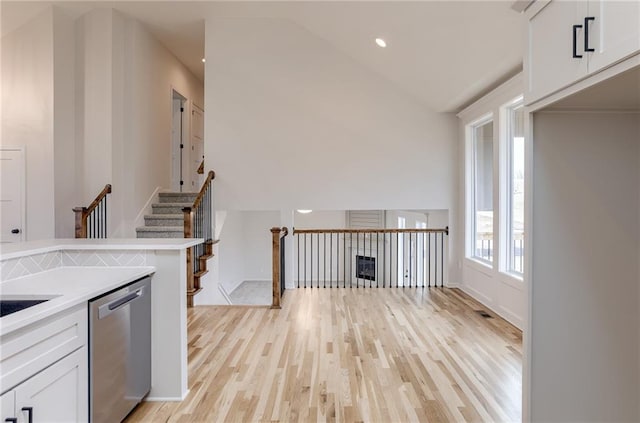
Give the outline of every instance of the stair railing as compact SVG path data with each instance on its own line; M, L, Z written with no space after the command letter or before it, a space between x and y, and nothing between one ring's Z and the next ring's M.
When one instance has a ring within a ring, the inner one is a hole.
M274 227L271 228L272 238L272 308L279 309L281 308L281 298L284 293L285 287L285 238L288 234L288 227Z
M447 258L449 227L437 229L416 228L412 229L293 229L295 255L297 259L294 271L294 279L298 288L350 288L367 287L371 288L444 287Z
M108 233L107 229L107 195L112 192L111 184L107 184L104 188L88 207L76 207L72 209L75 214L75 238L107 238Z
M193 296L201 290L200 278L206 271L201 258L211 256L213 243L212 194L211 189L212 181L215 177L215 171L209 171L207 176L198 195L191 206L183 208L184 218L184 238L203 238L204 242L192 247L187 250L187 304L189 307L193 306Z

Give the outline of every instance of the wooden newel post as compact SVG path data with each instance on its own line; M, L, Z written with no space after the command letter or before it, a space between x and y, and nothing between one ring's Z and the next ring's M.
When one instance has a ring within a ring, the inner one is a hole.
M87 213L87 207L76 207L72 209L75 214L75 238L87 238L87 229L86 225Z
M193 262L194 258L193 253L193 247L189 247L186 252L187 274L187 307L193 307L193 295L188 295L195 293L195 285L193 269ZM184 238L192 238L192 211L191 207L185 207L183 209L184 217L183 215L184 227Z
M281 228L277 227L271 228L272 238L272 304L271 308L276 309L281 309L280 300L280 238Z

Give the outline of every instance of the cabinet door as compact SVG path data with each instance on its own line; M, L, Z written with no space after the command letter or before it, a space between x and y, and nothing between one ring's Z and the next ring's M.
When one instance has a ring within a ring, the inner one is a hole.
M52 365L15 388L16 396L15 401L19 422L28 422L28 411L22 411L26 407L31 407L34 422L42 421L67 423L74 422L83 422L88 420L88 384L87 351L85 346Z
M0 397L0 414L1 422L5 422L7 418L11 418L16 417L15 406L15 392L16 391L12 390L7 392Z
M583 29L579 29L576 34L577 53L584 56L580 58L573 58L573 24L583 24L583 17L586 12L586 3L578 1L563 1L557 0L550 2L536 13L529 17L527 38L528 42L525 69L527 69L525 98L527 105L568 85L587 75L587 60L583 50L584 44L583 37L584 33Z
M589 25L589 47L594 48L595 52L589 53L588 73L592 73L640 51L640 1L590 0L588 4L588 15L595 18Z

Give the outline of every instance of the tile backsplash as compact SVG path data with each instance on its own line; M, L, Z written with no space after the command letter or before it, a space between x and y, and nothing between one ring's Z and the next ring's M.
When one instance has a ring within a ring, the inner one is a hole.
M54 252L50 252L1 261L0 264L0 276L3 281L33 274L59 267L62 265L62 256L60 251L56 251Z
M144 250L99 250L95 251L91 250L66 250L62 252L62 266L145 266L149 262L148 258L149 252Z
M114 266L144 266L149 265L153 261L150 257L153 251L141 250L62 250L0 261L0 280L3 281L14 279L63 266L95 266L99 267Z

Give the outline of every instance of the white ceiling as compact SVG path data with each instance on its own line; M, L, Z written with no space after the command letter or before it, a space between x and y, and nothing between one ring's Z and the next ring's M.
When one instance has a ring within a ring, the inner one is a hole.
M345 54L394 83L398 88L435 111L458 111L484 93L520 70L523 56L524 34L522 16L511 9L511 1L475 1L372 2L334 2L330 1L284 2L261 1L257 2L175 2L159 1L105 2L2 2L2 34L10 31L52 3L57 5L73 16L79 16L93 7L113 7L139 20L200 79L204 80L204 66L201 61L204 50L204 18L208 16L231 17L273 17L290 19L330 43ZM377 36L387 40L387 49L378 48L373 41Z

